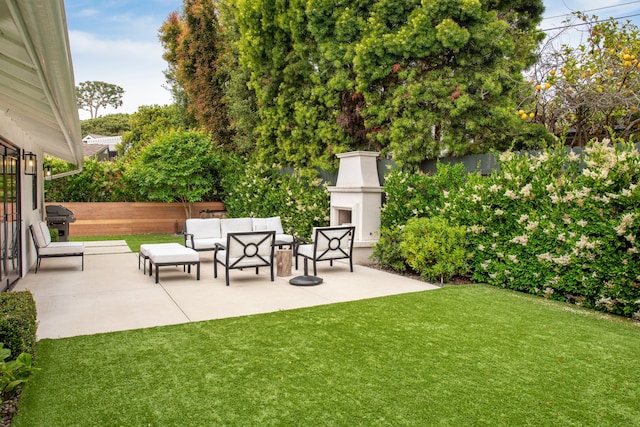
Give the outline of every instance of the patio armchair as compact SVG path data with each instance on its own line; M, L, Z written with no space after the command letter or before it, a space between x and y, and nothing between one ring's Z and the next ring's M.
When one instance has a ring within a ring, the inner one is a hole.
M36 250L36 268L35 273L37 273L42 258L44 258L78 256L82 257L82 271L84 271L84 242L52 242L48 226L44 222L40 221L30 225L30 230Z
M353 263L352 259L353 245L353 238L355 230L355 226L333 226L331 227L315 227L313 230L313 243L309 244L301 244L297 245L295 256L296 259L295 266L298 270L298 256L305 258L305 267L307 260L313 261L313 275L317 277L317 270L316 263L320 261L329 261L331 266L333 266L333 260L342 259L349 259L350 271L353 272Z
M214 255L214 278L217 278L217 265L220 264L225 267L225 274L226 286L229 286L229 270L234 269L241 269L249 267L255 267L257 275L260 267L269 267L271 280L274 281L274 257L275 231L262 231L258 232L231 232L227 234L226 246L217 243Z

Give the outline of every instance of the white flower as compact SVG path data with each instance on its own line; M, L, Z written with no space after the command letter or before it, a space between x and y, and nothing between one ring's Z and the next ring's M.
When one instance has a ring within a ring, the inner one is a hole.
M521 193L524 197L528 197L531 195L532 185L529 183L520 189L520 195Z
M477 234L483 233L485 230L485 226L473 225L469 227L469 230L474 233Z
M588 223L582 219L577 222L577 224L581 227L585 227Z
M513 200L517 199L518 197L513 191L508 189L508 190L505 191L504 196L505 196Z
M554 257L553 260L554 263L564 266L569 265L571 260L571 255L567 254L557 257Z
M520 218L516 221L520 224L521 224L529 219L529 216L526 214L524 214L520 216Z
M620 223L617 227L613 228L616 230L617 234L621 236L625 234L627 229L628 228L632 225L633 225L636 215L637 214L632 213L628 213L624 215L623 216Z
M538 227L539 223L540 222L534 221L532 221L527 224L526 229L528 231L533 231Z
M514 153L510 151L505 151L500 154L499 158L501 162L506 162L512 160L514 157Z
M580 160L580 157L576 152L572 151L571 150L568 156L568 160L574 162L576 162Z
M529 237L529 236L525 234L523 235L517 236L510 240L511 243L520 244L523 246L527 246Z
M539 261L545 261L552 262L553 260L553 259L550 253L547 252L542 254L537 255L538 262Z

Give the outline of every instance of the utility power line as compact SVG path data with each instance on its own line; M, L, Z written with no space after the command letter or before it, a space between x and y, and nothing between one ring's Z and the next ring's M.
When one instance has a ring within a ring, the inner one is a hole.
M545 32L555 30L571 28L597 23L608 21L610 19L618 20L622 19L626 19L634 17L640 16L640 13L619 17L603 19L595 20L597 21L583 22L577 23L543 29L541 31Z
M632 1L630 2L613 5L607 6L586 10L580 11L584 13L608 9L617 8L624 6L640 3L640 0L636 0L638 1ZM570 16L573 14L571 13L564 13L566 14L562 14L548 17L543 17L542 20L554 19L557 18L566 16Z

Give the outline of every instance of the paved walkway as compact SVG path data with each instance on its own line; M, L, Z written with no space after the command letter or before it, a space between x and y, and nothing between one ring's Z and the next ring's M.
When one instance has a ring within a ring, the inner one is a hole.
M254 269L231 270L229 287L225 286L224 269L213 279L213 253L201 253L201 281L196 281L194 268L189 275L182 268L166 267L160 269L160 284L155 284L153 279L139 270L137 253L132 253L123 241L86 242L85 271L81 271L79 257L43 259L37 274L32 271L18 282L14 290L30 290L35 298L38 314L38 339L67 337L183 323L271 312L406 293L437 289L437 286L354 264L354 273L349 272L348 264L336 261L331 268L327 262L318 263L318 275L325 280L321 285L309 287L292 286L288 282L291 277L276 277L274 282L270 282L268 269L262 268L257 276ZM294 270L293 275L302 274L302 270Z

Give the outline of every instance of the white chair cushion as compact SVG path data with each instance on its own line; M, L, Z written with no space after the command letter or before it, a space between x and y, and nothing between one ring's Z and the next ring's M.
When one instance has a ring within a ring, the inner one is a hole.
M192 234L194 235L194 239L203 239L218 238L222 237L220 224L221 220L218 218L192 218L185 221L185 233Z
M350 242L353 237L348 235L345 229L331 229L331 227L314 227L313 231L313 235L316 240L315 244L316 253L313 252L314 244L300 245L297 251L299 255L320 260L327 260L335 258L345 258L345 253L349 255L350 249Z
M35 235L38 242L38 247L44 247L51 243L51 236L48 228L45 222L39 221L35 228Z
M252 218L225 218L221 220L221 229L222 237L226 238L227 234L231 232L249 232L253 231L253 223Z
M303 256L310 258L313 258L313 245L311 244L306 244L304 245L299 245L297 249L297 254Z
M48 245L44 247L39 248L39 253L42 257L42 255L63 255L80 254L84 253L84 242L53 242Z

